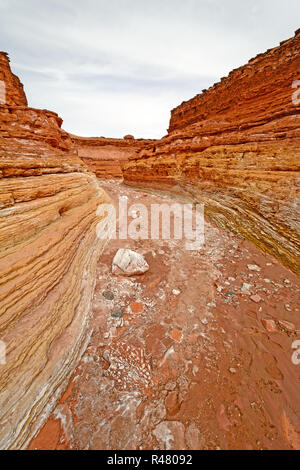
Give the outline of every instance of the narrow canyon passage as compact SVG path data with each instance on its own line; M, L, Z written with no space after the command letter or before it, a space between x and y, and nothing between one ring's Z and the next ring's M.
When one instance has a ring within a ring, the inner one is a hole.
M47 422L30 445L29 449L279 449L300 448L300 438L296 431L300 423L300 366L292 362L292 343L300 337L299 302L299 278L281 265L274 258L259 251L248 241L215 227L206 221L205 228L205 247L198 251L186 251L185 240L112 240L106 248L97 267L97 282L93 300L90 343L63 396ZM129 248L144 255L150 267L147 273L131 278L111 275L112 260L118 248ZM116 202L120 195L128 197L128 205L139 202L149 207L151 203L173 202L170 198L134 190L116 182L101 181L101 185Z

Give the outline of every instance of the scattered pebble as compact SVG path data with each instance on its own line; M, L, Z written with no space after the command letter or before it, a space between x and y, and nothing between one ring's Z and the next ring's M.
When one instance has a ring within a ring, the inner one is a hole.
M253 302L258 303L263 299L257 294L253 295L249 298L253 301Z
M181 330L175 329L170 332L170 337L177 342L181 342L182 337L182 333Z
M123 309L118 309L114 310L112 314L110 315L114 318L121 318L123 317L123 313L124 313Z
M181 291L177 289L173 289L172 291L173 295L177 295L176 296L180 295Z
M249 291L251 289L252 285L252 284L247 283L243 283L243 285L241 289L244 293L244 291Z
M133 302L130 306L132 312L135 313L141 313L143 310L143 304L140 302Z
M114 295L113 293L109 291L105 291L104 293L103 291L103 297L107 300L114 300Z
M268 332L273 332L278 331L277 328L275 321L271 319L268 319L264 318L263 320L262 318L262 323L265 328Z
M284 320L279 320L278 322L280 326L284 328L286 330L292 332L295 330L295 325L292 323L288 321Z
M261 268L259 266L255 265L248 264L250 265L247 266L250 271L254 271L259 272L261 271Z

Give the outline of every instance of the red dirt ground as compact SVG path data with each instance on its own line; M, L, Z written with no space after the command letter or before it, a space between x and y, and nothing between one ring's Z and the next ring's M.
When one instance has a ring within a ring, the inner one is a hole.
M163 240L114 240L109 243L99 262L91 325L93 332L89 346L71 380L67 390L45 425L30 445L29 449L289 449L300 449L300 365L294 365L291 359L293 341L300 338L299 295L299 278L281 265L273 258L257 250L253 245L239 237L219 229L206 222L206 245L201 251L185 251L185 241ZM111 275L111 264L117 248L130 248L144 255L150 267L149 272L134 278L119 277ZM114 182L100 182L115 201L119 194L127 196L129 204L141 202L148 207L152 203L169 202L170 198L136 191ZM106 300L102 294L107 291L114 293L114 300ZM110 316L123 308L123 318Z

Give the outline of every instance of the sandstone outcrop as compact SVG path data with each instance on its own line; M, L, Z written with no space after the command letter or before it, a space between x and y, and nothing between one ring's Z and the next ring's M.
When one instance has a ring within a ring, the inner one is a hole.
M92 294L95 283L95 268L104 243L96 237L96 226L100 219L95 213L100 204L109 202L109 198L99 185L96 178L78 157L68 134L61 129L62 120L55 113L29 108L21 83L11 72L7 55L0 52L0 79L5 82L6 102L0 106L0 335L6 350L6 363L0 365L0 449L23 449L47 418L64 389L70 376L84 351L90 335L88 324Z
M294 37L249 61L246 65L233 71L221 81L172 111L168 135L156 143L155 148L149 147L132 156L123 171L125 183L129 185L171 191L186 199L205 203L205 212L218 226L231 230L254 242L261 249L275 256L284 264L296 272L300 273L299 260L300 251L299 226L300 196L299 192L300 170L300 101L292 101L293 92L292 84L299 79L300 61L300 35L298 30Z
M88 138L71 135L74 144L79 156L89 168L92 171L96 174L98 178L109 179L123 179L122 170L123 165L128 162L130 156L148 146L154 147L156 140L136 139L131 135L126 135L123 139L119 139L100 137L94 137Z
M27 99L24 91L23 86L18 77L11 72L9 58L7 53L1 52L0 55L0 81L4 83L5 87L5 104L8 106L27 106Z

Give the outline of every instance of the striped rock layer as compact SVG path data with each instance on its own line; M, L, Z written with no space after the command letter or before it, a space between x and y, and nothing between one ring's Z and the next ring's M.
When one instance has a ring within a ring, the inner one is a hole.
M109 202L109 198L99 186L96 178L76 155L70 136L61 129L62 120L55 113L29 108L21 83L11 72L7 55L0 52L0 80L5 82L6 102L0 106L0 336L2 351L0 370L0 449L24 449L46 419L63 391L89 340L89 321L91 300L95 283L95 268L104 243L96 237L96 226L100 219L95 213L101 204Z
M219 226L233 231L252 241L261 249L273 255L295 272L300 273L299 257L300 253L299 223L300 199L300 81L300 71L300 29L294 37L249 61L246 65L233 71L219 82L187 102L172 110L168 135L156 143L155 148L149 147L132 156L123 171L125 183L132 186L170 191L186 199L204 203L206 215Z
M95 173L98 178L107 179L123 179L122 170L124 164L128 162L130 156L148 146L154 146L156 142L155 140L135 139L131 136L126 136L122 139L99 137L80 137L72 135L72 140L78 152L78 154L91 171Z

